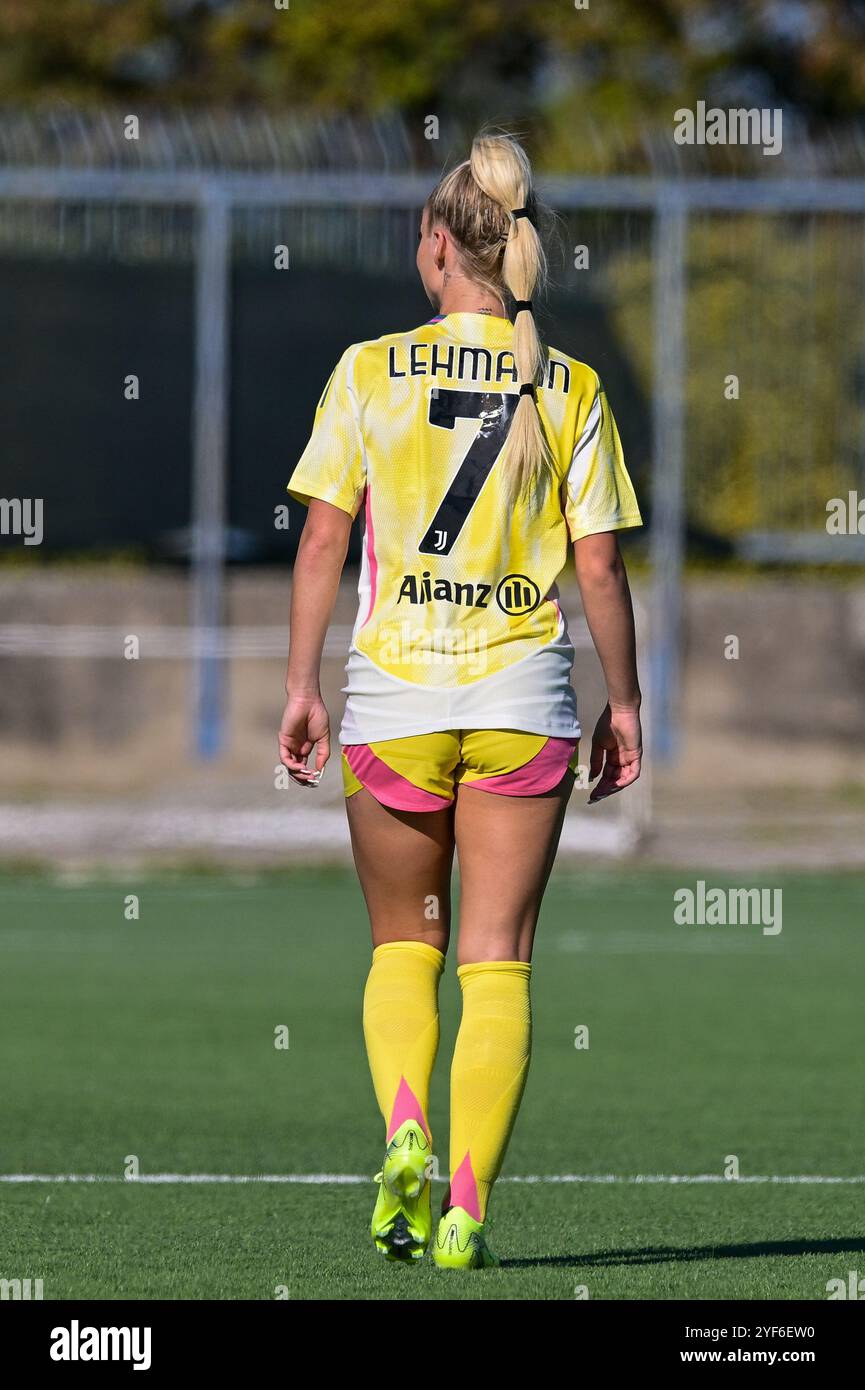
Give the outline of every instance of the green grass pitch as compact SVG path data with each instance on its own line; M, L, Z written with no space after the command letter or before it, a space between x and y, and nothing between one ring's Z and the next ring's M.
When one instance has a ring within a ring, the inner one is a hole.
M362 1047L359 1010L369 951L365 911L352 874L336 870L260 876L200 875L77 883L10 875L0 881L0 1045L4 1062L0 1170L3 1174L97 1174L120 1178L131 1154L145 1174L374 1174L381 1161L382 1135ZM783 889L783 931L772 938L755 926L689 927L673 923L673 891L697 880L679 872L557 870L542 913L534 970L534 1054L527 1092L505 1166L505 1175L722 1175L729 1154L738 1158L740 1175L856 1176L865 1172L865 1090L862 1085L863 876L762 876ZM45 1298L376 1298L609 1299L826 1298L826 1281L865 1271L865 1184L501 1183L494 1197L489 1233L503 1268L475 1275L387 1265L376 1256L366 1232L375 1190L369 1185L0 1184L3 1278L42 1278ZM447 1071L457 1020L458 988L452 963L442 982L442 1040L430 1114L443 1169L447 1168ZM126 920L125 897L138 894L140 919ZM575 1029L587 1027L589 1048L575 1048ZM273 1046L279 1026L289 1029L288 1049Z

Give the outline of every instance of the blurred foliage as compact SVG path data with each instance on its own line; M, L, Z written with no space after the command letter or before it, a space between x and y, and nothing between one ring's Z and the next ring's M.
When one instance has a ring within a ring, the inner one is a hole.
M708 533L726 537L751 529L823 530L828 499L865 486L865 335L860 314L865 284L861 221L843 217L750 216L695 217L691 227L688 258L686 416L687 505L690 524ZM609 268L614 321L645 393L653 392L653 339L645 329L651 302L653 265L647 255L621 256ZM738 399L725 396L725 382L730 375L738 377Z
M377 112L392 109L470 122L487 120L531 123L537 162L558 170L591 164L598 147L612 145L616 159L630 158L646 142L646 128L663 121L667 127L679 104L783 105L786 119L830 123L856 117L865 105L865 4L860 0L593 0L586 10L567 0L369 0L290 0L290 9L275 8L281 0L4 0L0 12L0 99L9 102L153 100L189 104L259 104L311 111Z
M670 138L674 110L704 100L708 105L783 107L785 128L822 136L855 129L865 105L865 0L591 0L588 10L565 0L294 0L283 10L270 0L3 0L0 9L0 101L41 107L110 105L135 111L145 106L358 114L402 111L423 145L423 117L432 114L468 130L488 120L521 129L538 168L561 172L663 167L678 152ZM752 527L821 528L827 498L865 484L865 338L858 311L865 287L860 220L756 216L694 218L689 241L687 408L688 504L691 522L724 537ZM623 345L647 397L652 397L651 254L642 245L608 259L606 291ZM725 400L724 380L732 372L739 377L739 400ZM723 156L733 170L747 153L727 148Z

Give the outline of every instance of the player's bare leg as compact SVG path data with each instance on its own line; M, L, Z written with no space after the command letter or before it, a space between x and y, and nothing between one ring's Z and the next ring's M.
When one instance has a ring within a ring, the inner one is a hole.
M575 777L569 771L558 787L543 795L523 797L495 795L465 784L457 788L455 834L461 881L458 965L494 960L529 962L542 899L557 850L566 809Z
M450 1184L432 1249L437 1264L443 1268L478 1269L497 1263L486 1242L485 1229L488 1200L502 1163L524 1090L531 1052L530 959L541 902L557 848L574 774L569 771L555 790L533 797L506 797L463 785L457 791L455 831L461 878L460 922L458 956L463 1009L451 1070Z
M448 946L451 915L450 882L454 851L453 808L427 812L402 812L382 806L365 788L346 799L354 859L369 914L373 945L402 940L423 941L445 954Z
M386 1149L371 1228L376 1249L389 1260L414 1261L422 1257L431 1237L430 1177L434 1164L428 1112L429 1083L439 1041L438 986L447 947L450 918L450 878L453 856L453 814L451 809L425 813L388 810L364 788L346 801L357 870L367 904L373 935L373 960L364 995L364 1031L373 1083L386 1127Z

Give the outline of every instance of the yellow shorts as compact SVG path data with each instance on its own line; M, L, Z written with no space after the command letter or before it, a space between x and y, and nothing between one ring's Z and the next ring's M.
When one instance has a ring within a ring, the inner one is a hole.
M446 808L453 802L456 785L470 784L486 792L511 796L533 796L549 791L558 785L569 769L576 772L580 741L505 730L471 730L438 732L360 745L348 745L343 748L342 763L345 793L348 797L365 788L381 803L394 809L410 811L431 811Z

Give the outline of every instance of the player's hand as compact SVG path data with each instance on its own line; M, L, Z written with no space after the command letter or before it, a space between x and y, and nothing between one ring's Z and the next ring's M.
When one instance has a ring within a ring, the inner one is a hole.
M328 713L320 696L288 696L278 736L280 760L298 785L317 786L330 755L330 734ZM307 758L315 747L314 767L307 767Z
M589 804L593 804L625 788L637 780L640 774L642 753L642 736L639 709L634 707L612 709L608 703L600 717L593 733L589 775L591 780L600 777L589 798Z

